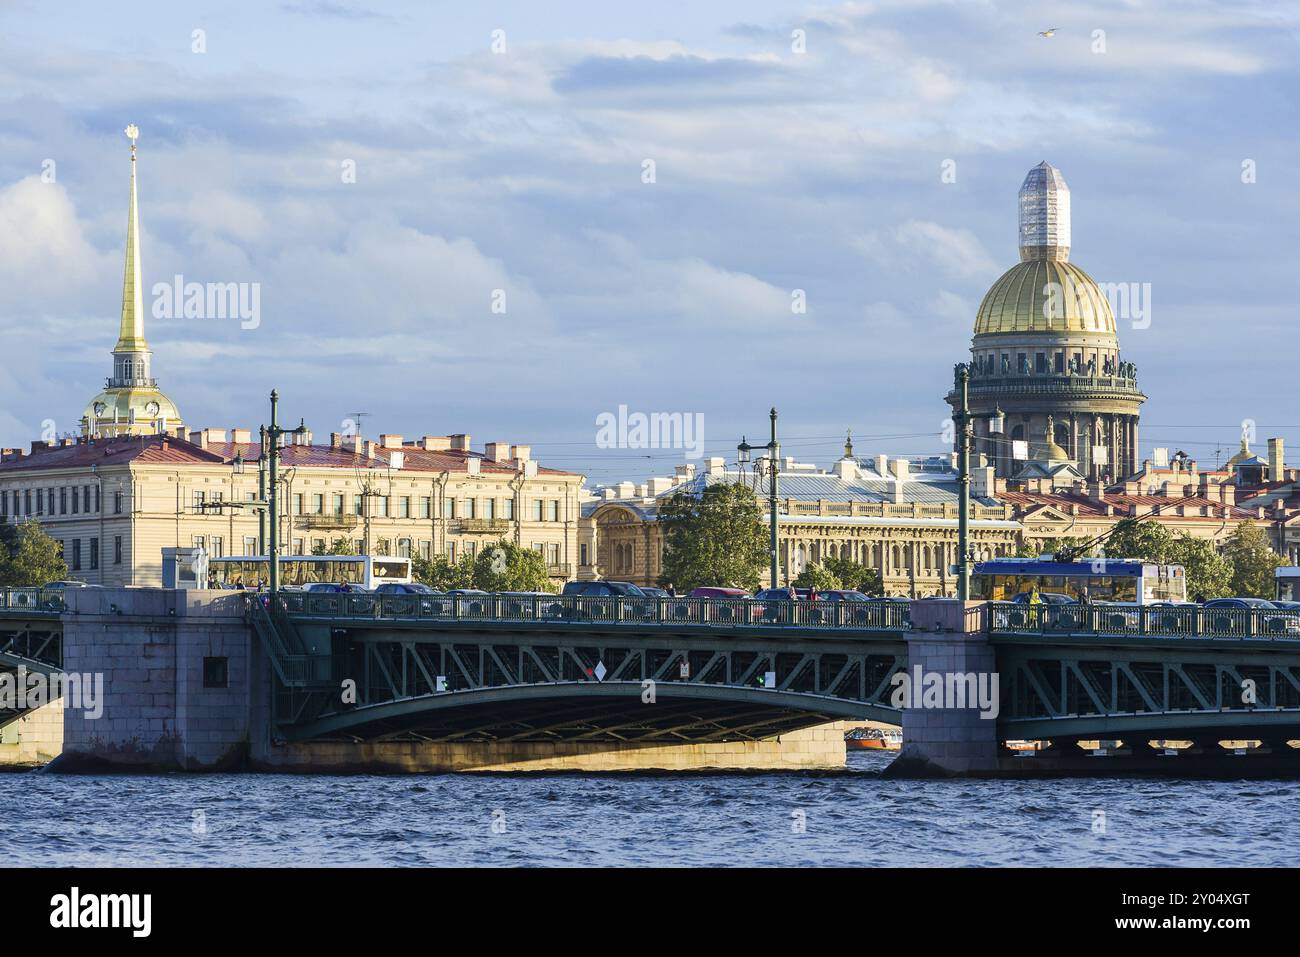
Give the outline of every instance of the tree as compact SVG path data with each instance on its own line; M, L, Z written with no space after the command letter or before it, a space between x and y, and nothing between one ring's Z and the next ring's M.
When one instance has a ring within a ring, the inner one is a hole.
M524 549L503 538L494 545L482 550L473 563L472 579L475 587L491 592L510 591L553 591L544 557L540 551Z
M1157 563L1165 563L1169 552L1174 543L1174 535L1162 525L1151 521L1140 521L1134 518L1126 518L1117 523L1113 531L1104 543L1105 555L1111 558L1141 559Z
M824 560L821 564L839 580L843 588L855 590L871 596L884 595L883 581L878 571L865 565L848 559L832 557Z
M1174 534L1158 523L1127 518L1117 523L1115 532L1105 541L1106 556L1113 558L1143 559L1158 564L1181 564L1185 569L1187 597L1206 599L1234 594L1232 582L1233 569L1231 560L1218 552L1212 541L1194 538L1183 533Z
M46 534L38 522L29 519L16 526L8 525L0 526L0 587L32 587L67 578L68 568L60 553L60 544Z
M440 555L429 559L417 556L412 557L412 579L439 590L474 588L474 560L467 555L454 563L445 557Z
M313 545L312 555L355 555L355 550L353 544L350 540L344 537L335 537L327 547L322 544Z
M1271 549L1264 531L1249 520L1238 525L1224 546L1224 554L1232 568L1231 595L1241 597L1273 598L1275 594L1275 569L1283 563L1281 557Z
M1232 595L1232 566L1228 560L1218 553L1213 542L1181 534L1175 538L1166 556L1166 561L1184 566L1186 579L1186 592L1188 599L1207 599Z
M658 516L664 539L663 572L659 580L661 585L672 584L680 593L702 586L720 586L742 588L752 591L758 587L762 570L767 561L767 540L762 521L762 508L751 488L739 483L717 483L706 487L698 497L684 490L671 495L660 505Z
M821 591L842 589L843 585L841 579L825 565L813 562L809 564L796 578L793 583L796 588L810 588Z

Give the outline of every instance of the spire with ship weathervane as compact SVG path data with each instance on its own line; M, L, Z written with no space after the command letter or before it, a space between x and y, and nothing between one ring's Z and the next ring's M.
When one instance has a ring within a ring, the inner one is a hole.
M136 142L140 132L133 123L124 130L131 143L131 183L119 337L112 350L113 374L106 381L104 390L89 403L81 421L84 434L106 436L152 434L173 430L183 425L175 404L158 389L156 380L151 375L152 356L144 334L144 291L141 262L136 165Z
M120 333L114 352L146 352L148 348L144 335L141 258L140 259L136 162L136 142L140 133L135 124L129 124L125 131L131 142L130 204L128 218Z

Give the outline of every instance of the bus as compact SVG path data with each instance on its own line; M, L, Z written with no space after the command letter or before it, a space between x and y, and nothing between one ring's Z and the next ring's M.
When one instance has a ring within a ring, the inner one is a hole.
M1186 580L1183 566L1175 564L1163 565L1133 559L1094 559L1070 562L1056 562L1047 556L1035 559L1001 558L976 563L972 578L971 597L979 600L1012 601L1035 590L1049 602L1052 596L1066 596L1065 600L1078 601L1086 587L1089 600L1095 602L1117 602L1144 605L1159 602L1186 602Z
M309 556L284 556L279 560L281 586L290 589L299 589L314 583L344 584L369 591L384 583L411 583L411 560L407 558L380 556L313 555ZM268 558L264 556L208 558L208 579L218 588L244 588L267 587L270 575Z
M1300 601L1300 566L1282 566L1275 569L1276 597L1279 601Z

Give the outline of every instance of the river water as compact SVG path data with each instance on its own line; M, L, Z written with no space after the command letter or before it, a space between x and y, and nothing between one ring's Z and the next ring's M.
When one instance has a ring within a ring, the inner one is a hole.
M0 835L12 865L109 866L601 865L700 866L752 865L1015 866L1289 866L1300 840L1300 782L1107 778L1018 781L899 781L879 777L888 755L855 752L843 772L746 774L409 776L167 775L64 776L35 772L0 774Z

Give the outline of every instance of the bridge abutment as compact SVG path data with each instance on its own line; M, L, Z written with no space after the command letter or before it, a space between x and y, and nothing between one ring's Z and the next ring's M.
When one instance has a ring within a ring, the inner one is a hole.
M996 656L984 630L982 613L983 603L946 600L912 602L912 631L907 635L908 659L907 681L896 687L895 696L902 704L903 748L885 773L899 777L943 777L994 774L998 769L997 697L998 683ZM980 707L979 690L982 686L992 697L993 711ZM961 700L956 701L947 689L963 688Z
M63 754L51 765L54 770L201 770L241 766L247 751L251 702L248 675L252 642L244 617L242 594L156 589L95 589L68 589L64 629L64 671L73 680L102 682L102 700L97 708L64 707Z

